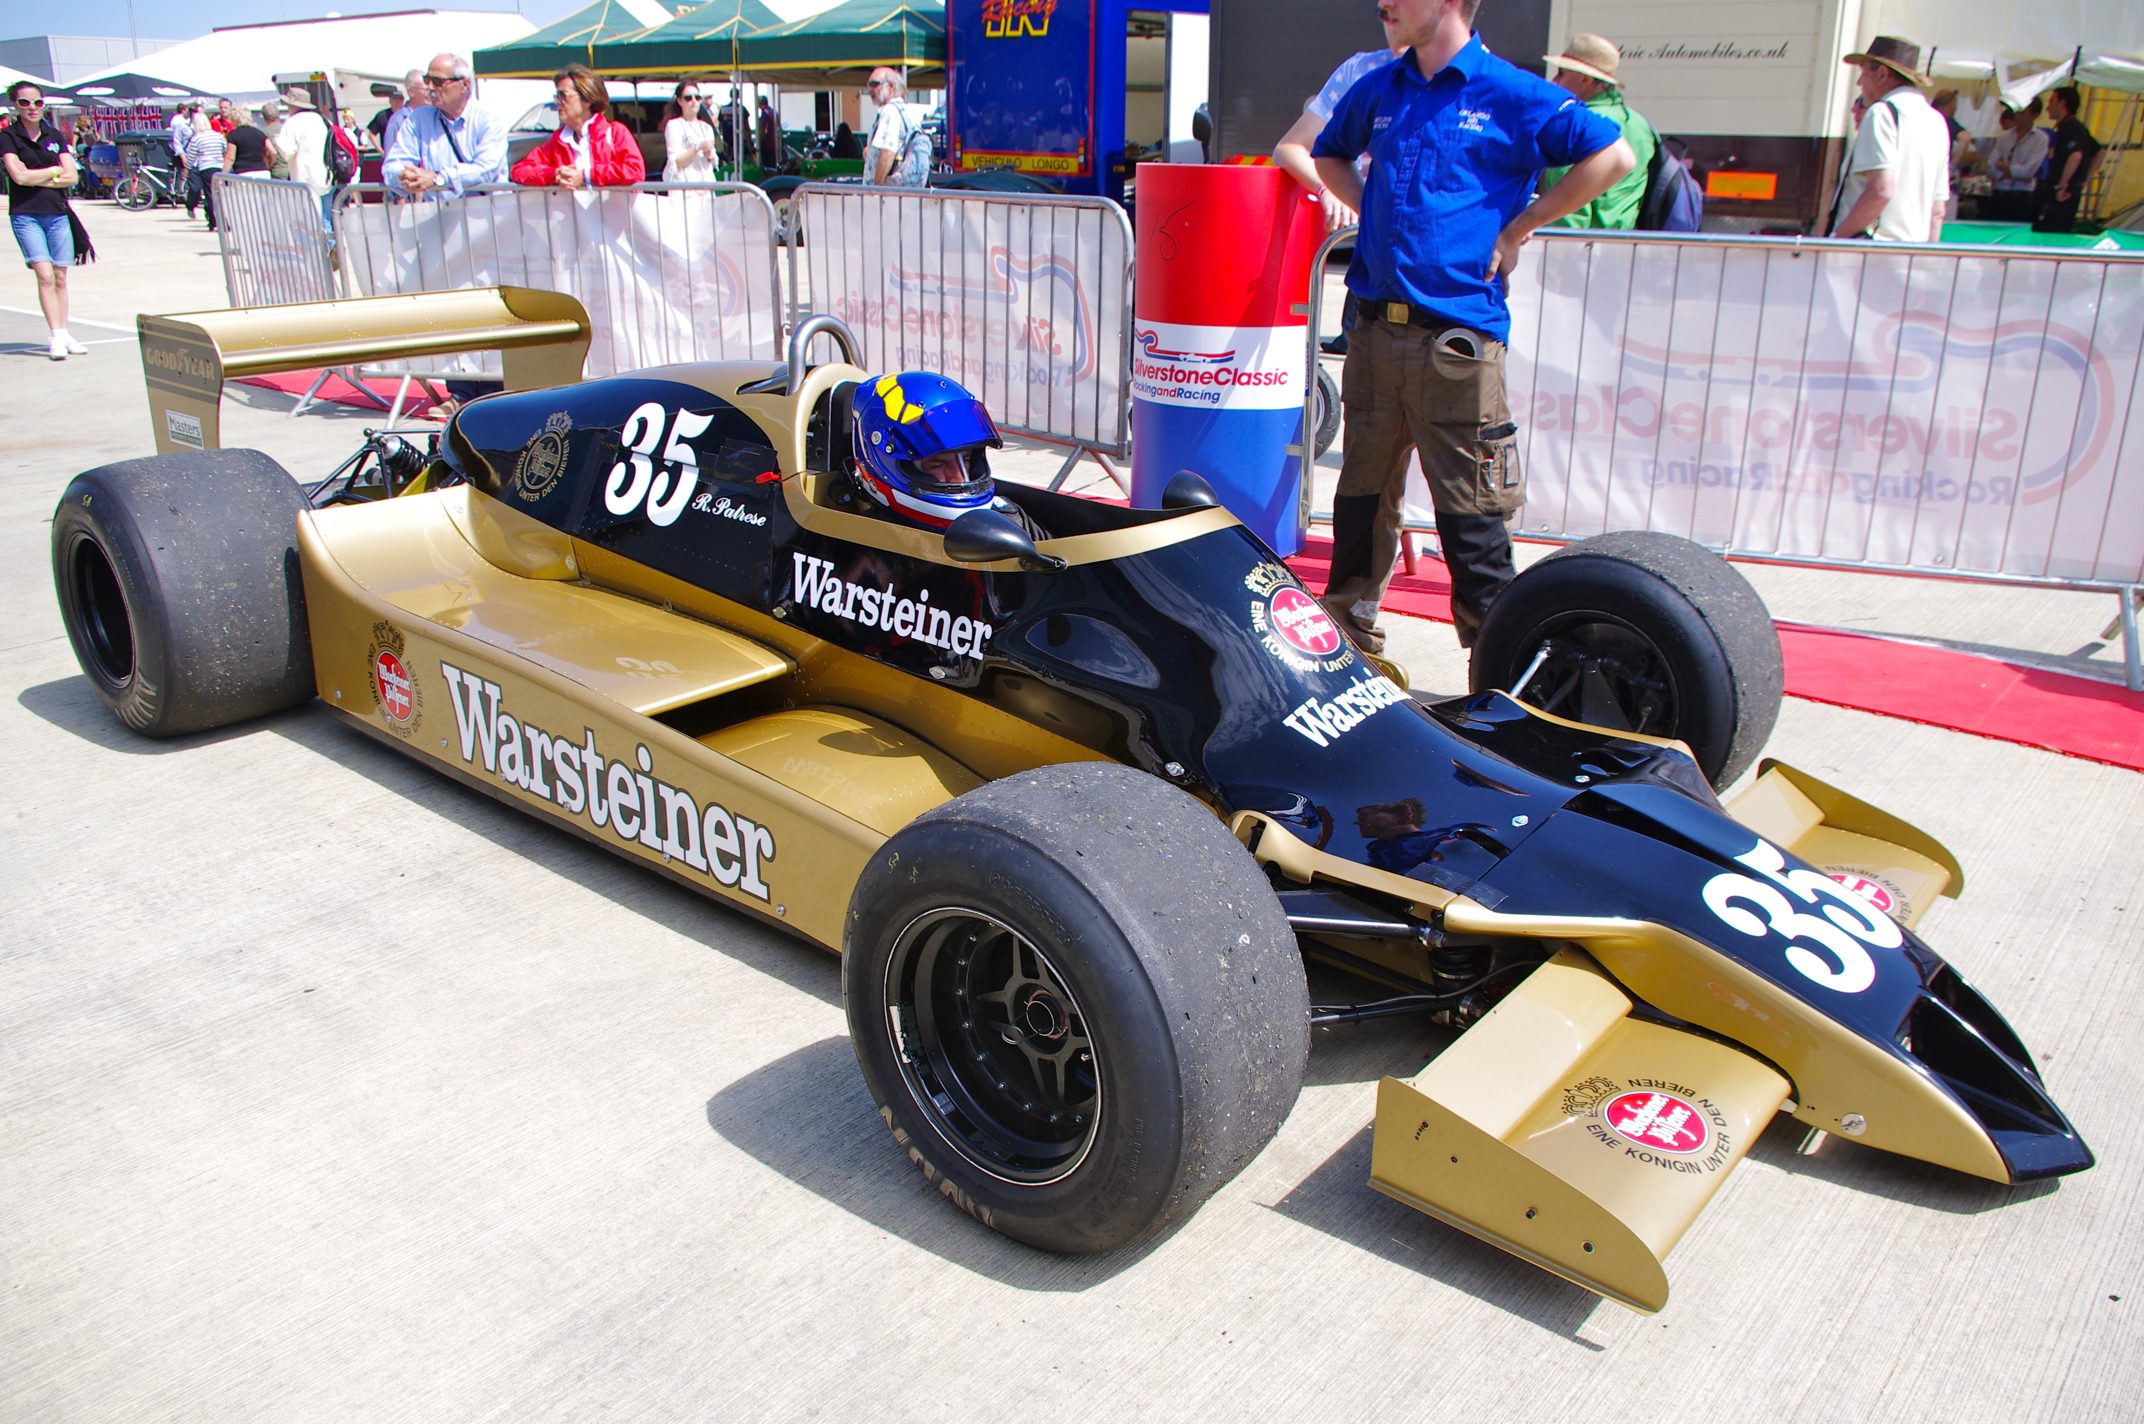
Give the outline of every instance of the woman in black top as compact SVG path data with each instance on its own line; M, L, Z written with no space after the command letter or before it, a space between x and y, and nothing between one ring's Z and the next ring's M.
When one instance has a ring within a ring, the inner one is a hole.
M19 80L7 89L14 122L0 132L0 167L4 167L9 192L11 225L25 262L36 276L40 304L51 332L47 355L55 361L88 351L67 332L67 275L76 258L66 194L78 180L79 170L62 132L45 119L43 89L33 81Z
M253 123L251 111L241 106L234 109L233 115L237 125L226 135L230 157L226 170L231 176L264 179L271 177L267 135Z

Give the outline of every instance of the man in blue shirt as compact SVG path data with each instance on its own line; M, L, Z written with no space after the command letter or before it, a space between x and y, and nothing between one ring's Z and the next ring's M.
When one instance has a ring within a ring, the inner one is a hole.
M1410 53L1362 78L1343 99L1311 150L1319 177L1340 202L1360 212L1360 231L1346 281L1368 318L1355 332L1342 378L1347 438L1334 513L1334 553L1323 603L1371 653L1384 647L1376 617L1398 554L1408 446L1419 449L1453 586L1452 610L1461 645L1470 647L1491 603L1514 575L1507 522L1524 502L1524 485L1504 389L1503 363L1509 323L1504 280L1534 230L1592 200L1635 167L1615 123L1593 113L1566 91L1490 55L1470 29L1481 0L1380 0L1379 15ZM1569 173L1537 198L1533 187L1543 168L1568 165ZM1370 154L1367 179L1357 177L1355 160Z
M508 146L507 121L474 102L474 72L468 59L452 54L435 55L422 78L433 102L423 107L405 110L406 117L396 127L382 167L383 183L401 188L406 196L422 200L459 197L467 187L506 182Z

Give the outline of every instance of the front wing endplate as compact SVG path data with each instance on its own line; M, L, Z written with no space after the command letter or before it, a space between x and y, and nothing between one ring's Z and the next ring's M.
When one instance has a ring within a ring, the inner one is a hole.
M1373 1143L1372 1186L1393 1197L1626 1306L1650 1313L1664 1307L1669 1291L1661 1262L1789 1095L1781 1074L1738 1049L1680 1029L1630 1018L1631 1001L1587 956L1567 949L1548 962L1412 1080L1386 1078L1380 1085Z

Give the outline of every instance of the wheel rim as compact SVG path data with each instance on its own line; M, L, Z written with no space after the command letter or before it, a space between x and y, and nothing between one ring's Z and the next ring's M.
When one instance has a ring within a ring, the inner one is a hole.
M135 672L135 646L131 619L116 571L102 547L90 537L77 537L69 548L67 560L68 580L88 662L95 673L114 690L126 686Z
M1513 696L1542 711L1595 726L1656 736L1678 736L1680 698L1671 666L1657 645L1631 626L1601 613L1582 613L1544 627L1520 646L1534 650L1511 690Z
M1059 1181L1079 1167L1095 1137L1101 1104L1099 1060L1080 1007L1049 958L1010 927L976 910L944 909L919 917L898 936L886 969L886 999L891 1046L909 1096L935 1133L976 1167L1000 1180L1030 1186Z

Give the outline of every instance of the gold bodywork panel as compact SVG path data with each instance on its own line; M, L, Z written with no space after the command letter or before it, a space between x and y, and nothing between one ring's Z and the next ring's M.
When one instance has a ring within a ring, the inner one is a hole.
M840 946L848 892L875 848L915 816L987 780L1049 763L1104 759L1101 752L960 691L897 671L553 529L469 486L301 515L299 542L319 694L331 706L482 786L591 838L776 919L830 948ZM674 712L696 722L691 733L649 719ZM760 684L769 690L746 703L730 696ZM622 824L608 813L615 798L627 807Z
M720 729L701 738L702 744L730 759L783 782L888 837L928 810L981 785L981 779L941 752L882 721L848 709L814 706L790 709Z
M1695 1034L1630 1018L1631 1000L1584 955L1566 949L1551 959L1412 1080L1384 1079L1379 1088L1371 1183L1379 1190L1627 1306L1650 1312L1665 1306L1668 1290L1662 1262L1788 1096L1784 1077L1745 1053Z
M1917 828L1784 763L1769 759L1760 764L1760 776L1726 804L1731 815L1775 844L1855 888L1903 926L1914 928L1938 895L1955 898L1963 887L1963 870L1947 848Z
M675 702L691 686L725 677L734 682L787 676L791 663L749 640L605 590L480 567L446 509L449 496L479 503L484 496L461 490L300 515L297 534L318 693L330 707L466 780L609 848L773 919L832 949L841 944L848 891L885 833L634 708ZM558 596L583 602L559 605L534 632L582 639L537 650L514 640L513 610ZM667 668L626 668L620 658L645 662L657 639L684 661ZM889 758L912 803L922 798L914 765ZM384 584L369 588L353 571Z
M481 643L550 670L623 708L648 716L787 674L792 665L772 651L735 634L603 589L567 581L576 562L563 536L553 536L564 549L535 533L544 528L462 485L428 496L379 501L338 511L332 523L334 557L351 578L411 617L464 633ZM481 555L477 543L522 562L528 573L511 572Z

